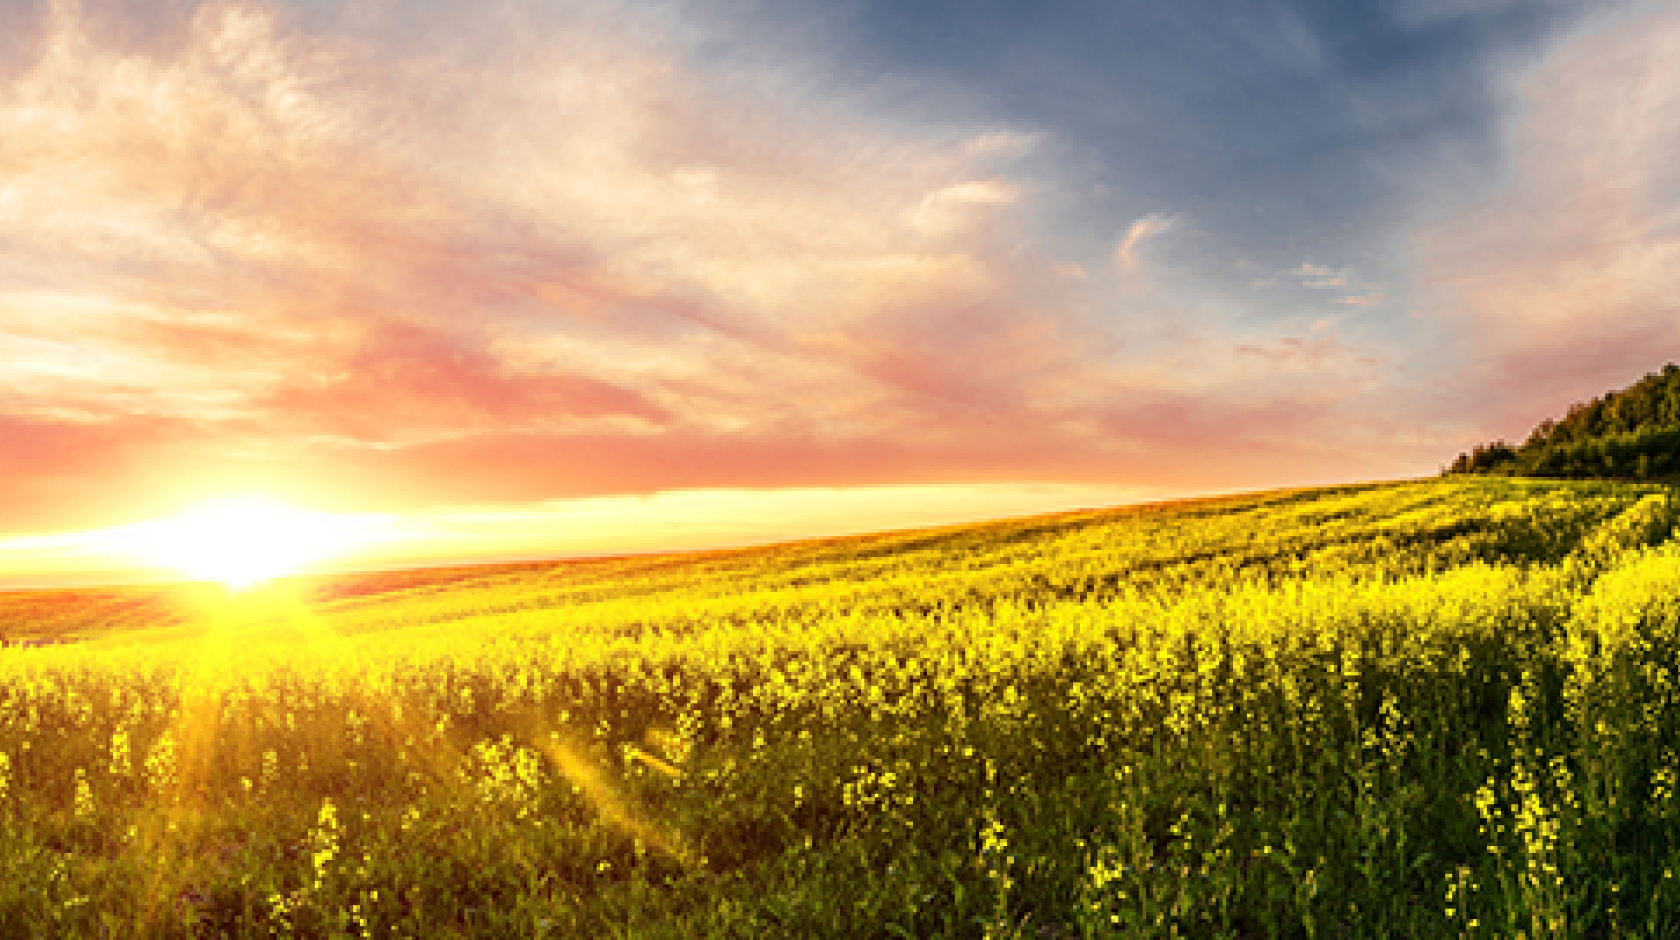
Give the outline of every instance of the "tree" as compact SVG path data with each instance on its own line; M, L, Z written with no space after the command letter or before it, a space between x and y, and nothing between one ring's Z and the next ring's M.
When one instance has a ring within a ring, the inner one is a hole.
M1519 447L1500 440L1476 446L1455 458L1445 471L1449 474L1483 474L1565 476L1608 476L1648 480L1680 468L1680 365L1670 362L1627 387L1588 401L1571 404L1561 418L1540 420Z

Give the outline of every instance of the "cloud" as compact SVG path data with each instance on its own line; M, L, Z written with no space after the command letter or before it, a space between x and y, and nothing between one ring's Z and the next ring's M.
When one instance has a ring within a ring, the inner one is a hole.
M1314 338L1283 337L1262 343L1241 343L1236 348L1237 353L1246 356L1252 356L1284 366L1305 365L1313 369L1345 359L1351 359L1366 365L1379 365L1379 360L1355 352L1334 337L1323 336Z
M965 181L942 188L923 199L917 207L912 218L912 225L922 233L933 236L946 236L956 234L981 221L989 209L1014 204L1020 197L1020 186L1005 180L993 179Z
M1340 288L1349 286L1354 275L1350 268L1336 269L1304 263L1297 268L1287 272L1291 276L1296 277L1303 286L1316 289Z
M1177 217L1154 214L1149 214L1134 221L1125 234L1115 252L1116 261L1124 271L1134 270L1138 262L1137 252L1142 244L1171 230L1178 224Z
M1055 480L1231 486L1369 465L1331 440L1379 368L1326 332L1302 340L1180 317L1158 297L1104 298L1082 269L1036 250L1042 183L1005 165L1031 152L1042 136L989 125L922 136L693 57L652 20L607 3L548 17L514 3L433 11L407 28L425 38L310 32L302 15L253 3L211 2L154 31L116 41L95 12L55 4L23 62L0 77L0 416L9 484L0 508L6 526L32 528L99 513L125 520L194 493L253 488L343 511L697 488ZM1176 216L1147 215L1132 223L1114 254L1123 270L1135 269L1144 243L1177 227Z
M0 414L13 423L12 467L33 480L94 473L159 475L187 451L200 456L197 486L288 451L304 456L278 463L299 474L319 458L355 479L354 462L418 447L535 435L567 453L603 434L720 442L819 433L866 452L880 435L940 428L945 415L1032 402L1039 373L1077 356L1078 319L1035 284L1064 281L1045 262L996 250L998 213L1023 198L1017 182L973 172L1029 150L1033 137L995 128L951 143L844 123L694 71L680 50L612 15L579 14L521 37L495 15L450 21L425 58L301 31L274 10L249 3L208 3L152 44L118 43L69 3L53 6L29 64L0 83L0 346L15 366L0 377ZM501 43L494 63L474 57L481 27ZM645 473L684 480L672 450ZM491 478L511 471L490 459L477 472Z
M1333 268L1309 263L1303 263L1295 268L1280 272L1278 277L1291 279L1300 287L1311 290L1333 291L1340 295L1333 299L1334 303L1361 307L1379 305L1384 299L1384 285L1370 282L1352 267ZM1274 278L1253 282L1250 286L1274 286L1277 282Z
M350 348L337 353L335 372L305 377L253 403L278 423L294 418L306 429L373 442L408 433L446 432L455 433L528 427L568 428L600 418L632 419L635 426L658 426L672 417L643 395L596 378L553 371L519 372L479 346L408 324L374 322L358 330Z
M1672 156L1680 150L1680 11L1657 3L1583 31L1531 70L1520 83L1524 110L1509 139L1515 166L1509 186L1427 229L1419 240L1423 279L1436 323L1458 335L1467 383L1482 399L1500 434L1521 434L1523 426L1661 365L1680 344L1680 302L1672 287L1680 265L1680 173Z

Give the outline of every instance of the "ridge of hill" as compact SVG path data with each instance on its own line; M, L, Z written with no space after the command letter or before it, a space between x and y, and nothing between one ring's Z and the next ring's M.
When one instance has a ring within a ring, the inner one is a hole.
M1569 407L1561 418L1542 420L1519 446L1500 440L1478 446L1458 456L1444 472L1448 475L1463 474L1632 480L1668 480L1680 474L1680 366L1669 362L1659 371L1650 373L1630 386Z
M283 579L265 591L306 607L314 619L341 635L473 622L554 630L560 621L607 618L647 624L721 616L735 620L796 618L842 608L861 613L989 608L998 603L1102 602L1135 591L1180 592L1253 578L1271 582L1331 571L1399 577L1475 562L1528 564L1557 562L1593 528L1659 488L1602 484L1427 480L1263 491L727 549L587 559L469 565ZM0 591L0 640L28 643L90 641L125 643L199 637L204 610L225 593L214 583Z

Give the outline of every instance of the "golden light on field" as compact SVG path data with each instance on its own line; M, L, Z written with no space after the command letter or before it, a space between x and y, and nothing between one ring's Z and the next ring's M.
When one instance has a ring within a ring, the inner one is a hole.
M148 564L176 569L196 579L218 581L237 590L292 573L307 565L346 553L368 542L366 520L303 509L264 495L222 497L200 503L174 516L129 527L115 540L123 551Z

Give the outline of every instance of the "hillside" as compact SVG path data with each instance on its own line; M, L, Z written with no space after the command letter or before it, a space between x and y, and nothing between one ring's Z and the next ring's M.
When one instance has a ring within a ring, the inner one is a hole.
M982 523L787 543L758 548L602 559L451 567L288 579L267 591L307 605L312 619L338 635L443 625L555 633L566 620L631 621L646 625L716 617L755 619L801 617L835 610L900 612L987 608L994 603L1104 602L1139 591L1197 590L1241 580L1277 581L1329 571L1397 576L1423 573L1471 562L1554 562L1573 548L1581 536L1651 489L1494 483L1448 486L1418 482L1281 491L1083 511ZM0 592L0 637L20 641L134 643L202 633L205 608L224 592L216 585L163 585Z
M1624 389L1612 392L1588 402L1573 404L1560 419L1541 421L1520 446L1497 440L1456 457L1446 473L1588 479L1667 480L1680 476L1680 366L1671 363Z
M73 639L63 646L0 649L0 936L855 936L866 937L1673 935L1680 927L1680 696L1680 559L1672 494L1661 485L1458 478L1252 494L718 552L296 580L235 597L187 587L0 594L0 623L13 633Z

